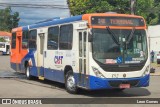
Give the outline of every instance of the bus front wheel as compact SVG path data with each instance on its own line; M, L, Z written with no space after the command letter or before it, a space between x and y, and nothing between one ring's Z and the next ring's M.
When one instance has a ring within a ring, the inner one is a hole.
M77 93L77 89L74 76L73 77L73 73L72 70L70 70L66 73L65 78L65 85L67 92L71 93L72 94L76 94Z

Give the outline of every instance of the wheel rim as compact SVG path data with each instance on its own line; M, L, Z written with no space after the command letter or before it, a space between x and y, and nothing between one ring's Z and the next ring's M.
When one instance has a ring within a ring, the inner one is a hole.
M26 74L28 78L30 74L29 71L29 67L27 67L27 71Z
M75 80L73 76L69 76L67 80L67 87L71 90L75 90Z

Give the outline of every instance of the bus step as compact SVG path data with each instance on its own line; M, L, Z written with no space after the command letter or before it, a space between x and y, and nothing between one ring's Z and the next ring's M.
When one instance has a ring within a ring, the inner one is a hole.
M44 80L44 77L42 76L38 76L39 80Z

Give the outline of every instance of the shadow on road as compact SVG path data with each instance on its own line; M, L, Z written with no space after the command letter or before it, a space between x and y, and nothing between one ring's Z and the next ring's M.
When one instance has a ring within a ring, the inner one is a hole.
M81 90L80 94L85 95L92 97L136 97L141 96L141 97L150 95L151 94L150 91L144 88L132 88L130 89L126 89L122 91L113 90L109 89L103 90L99 90L89 91Z
M126 89L122 91L112 90L107 89L103 90L96 90L92 91L84 90L80 89L78 95L82 95L92 97L136 97L140 96L138 97L149 96L151 94L150 91L145 88L133 88L129 89ZM64 84L60 83L47 80L42 81L37 79L36 77L31 80L26 80L26 79L25 75L19 73L15 73L17 74L19 79L27 81L26 83L37 85L38 84L40 86L52 88L60 90L65 91L65 87Z

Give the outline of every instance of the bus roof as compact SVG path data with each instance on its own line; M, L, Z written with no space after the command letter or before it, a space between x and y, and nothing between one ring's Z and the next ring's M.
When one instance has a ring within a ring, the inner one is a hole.
M88 20L90 22L89 20L91 20L90 18L93 16L114 16L123 17L121 16L125 17L140 18L144 19L143 17L135 15L125 14L109 13L93 13L89 14L86 14L82 15L74 16L68 18L60 19L55 19L47 21L42 22L40 23L36 23L31 25L15 28L11 31L13 32L18 31L26 31L30 29L34 29L47 26L55 25L60 24L73 22L83 20Z
M82 19L82 15L78 15L80 16L75 16L67 18L61 19L56 19L51 21L45 22L40 23L31 25L30 24L29 29L32 29L41 27L53 25L67 23L77 21L83 20Z
M128 14L124 14L110 13L93 13L91 14L84 14L82 18L84 20L90 20L88 19L92 16L114 16L123 17L121 16L125 17L129 17L138 18L143 18L143 17L135 15Z
M13 32L22 31L22 27L16 27L18 28L13 28L12 30L12 34Z

